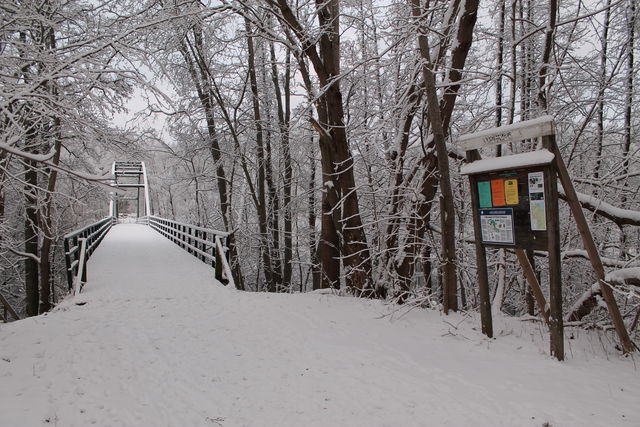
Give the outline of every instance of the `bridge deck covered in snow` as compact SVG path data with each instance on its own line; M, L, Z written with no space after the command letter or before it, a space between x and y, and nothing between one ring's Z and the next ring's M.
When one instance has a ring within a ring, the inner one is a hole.
M461 315L441 317L438 311L417 309L400 316L397 306L324 294L289 295L239 292L216 283L213 270L146 225L123 224L113 227L88 263L88 281L80 297L69 298L51 313L0 326L0 426L111 426L307 426L312 425L401 426L418 425L531 426L640 425L638 372L631 361L604 355L596 339L583 336L569 343L567 362L559 363L546 355L545 328L512 319L497 319L497 340L486 339L474 328L478 320Z

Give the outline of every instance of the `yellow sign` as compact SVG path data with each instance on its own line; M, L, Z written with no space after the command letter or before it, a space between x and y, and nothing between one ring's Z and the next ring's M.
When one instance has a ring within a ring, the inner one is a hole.
M518 184L517 179L507 179L504 184L505 188L505 200L507 205L512 205L519 204L518 189Z

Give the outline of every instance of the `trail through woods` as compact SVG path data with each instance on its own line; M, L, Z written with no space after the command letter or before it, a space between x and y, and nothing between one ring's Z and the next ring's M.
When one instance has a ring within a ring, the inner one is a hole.
M114 227L88 264L89 282L80 298L67 300L49 314L0 326L0 426L244 426L314 426L343 425L366 426L543 426L640 426L640 371L635 360L606 352L612 345L598 342L605 337L583 331L567 331L567 361L561 364L548 356L548 338L541 326L512 319L497 318L495 327L497 339L489 340L480 335L478 319L460 314L441 316L438 311L418 309L406 313L377 301L355 299L317 293L293 295L237 292L213 281L213 270L144 225L123 224Z

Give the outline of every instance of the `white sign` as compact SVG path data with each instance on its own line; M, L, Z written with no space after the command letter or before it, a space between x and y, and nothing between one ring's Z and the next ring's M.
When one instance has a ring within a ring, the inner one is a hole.
M547 115L535 119L495 128L471 134L464 135L459 138L456 144L459 150L466 151L501 144L512 142L518 142L526 139L530 139L555 134L554 120L553 116Z
M544 231L547 229L546 224L546 212L544 192L544 176L543 172L533 172L528 174L528 183L530 206L530 214L531 230L536 231Z

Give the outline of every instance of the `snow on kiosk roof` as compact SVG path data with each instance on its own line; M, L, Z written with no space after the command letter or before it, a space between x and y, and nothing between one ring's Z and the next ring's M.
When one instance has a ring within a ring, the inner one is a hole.
M460 173L463 175L472 175L500 170L507 170L525 167L548 165L554 160L554 154L547 150L541 150L506 156L494 158L489 158L475 161L461 167Z

